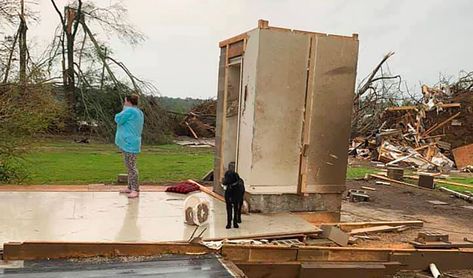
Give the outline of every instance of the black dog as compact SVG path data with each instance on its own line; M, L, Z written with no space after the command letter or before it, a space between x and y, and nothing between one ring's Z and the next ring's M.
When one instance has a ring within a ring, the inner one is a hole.
M229 170L225 172L225 174L222 183L225 187L225 197L227 216L227 223L226 228L229 229L231 228L232 218L232 208L233 210L233 228L239 228L238 223L241 223L241 209L243 204L245 189L244 182L234 170Z

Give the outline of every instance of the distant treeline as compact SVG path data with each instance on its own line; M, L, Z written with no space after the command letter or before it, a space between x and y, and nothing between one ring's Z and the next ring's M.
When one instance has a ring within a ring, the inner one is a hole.
M186 113L190 111L193 107L204 102L205 101L204 99L184 98L175 98L163 96L164 97L159 97L158 100L160 104L165 110L180 113Z

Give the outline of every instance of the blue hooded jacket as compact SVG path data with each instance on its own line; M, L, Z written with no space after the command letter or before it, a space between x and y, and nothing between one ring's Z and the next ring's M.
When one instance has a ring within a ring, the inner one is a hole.
M119 113L115 115L115 121L117 124L117 129L115 139L115 143L122 151L135 154L140 153L141 149L141 137L144 121L144 116L142 111L136 107L124 107L124 109Z

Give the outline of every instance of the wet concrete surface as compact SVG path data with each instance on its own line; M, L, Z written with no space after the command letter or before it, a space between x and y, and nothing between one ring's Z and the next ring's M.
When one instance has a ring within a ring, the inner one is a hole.
M161 192L142 192L139 199L130 199L116 192L0 192L0 245L6 242L39 241L105 242L155 242L188 240L196 227L184 224L183 201L189 195ZM202 192L194 193L198 197L208 200L210 206L209 223L205 225L207 229L203 235L204 239L227 238L271 234L283 232L291 232L298 233L315 231L315 228L305 221L288 213L273 214L269 215L260 214L242 215L243 222L239 229L225 229L226 221L225 204Z

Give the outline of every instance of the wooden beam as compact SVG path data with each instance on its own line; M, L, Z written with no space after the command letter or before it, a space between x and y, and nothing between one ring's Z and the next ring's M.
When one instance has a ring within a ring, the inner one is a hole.
M315 70L315 51L317 43L315 35L311 35L309 38L308 43L307 64L305 94L304 102L303 119L301 137L301 146L299 168L299 178L298 182L297 189L298 194L307 194L307 184L308 162L308 158L307 153L310 146L310 131L312 116L313 103L314 95L313 90Z
M203 254L216 253L217 251L198 244L166 242L167 243L115 243L93 242L76 243L70 242L10 242L3 245L3 260L32 260L51 259L68 258L91 257L103 256L107 257L124 256L151 256L167 254Z
M234 261L238 266L242 263L249 262L255 263L260 262L282 263L295 262L305 263L310 262L400 262L403 270L419 270L426 269L430 263L434 263L443 270L464 269L469 269L473 268L473 251L468 249L462 250L399 249L383 248L365 248L343 247L326 247L304 246L296 247L251 245L232 245L224 244L222 250L222 254L225 258ZM252 255L257 253L257 257Z
M423 221L417 220L412 220L410 221L384 221L362 222L350 222L328 223L324 223L324 225L334 225L347 232L349 232L354 229L364 228L369 227L384 225L397 226L403 226L414 227L418 228L423 227Z
M400 106L396 107L389 107L384 110L389 112L396 111L404 111L413 110L417 109L417 106ZM456 108L461 107L461 104L459 103L446 103L448 104L443 104L439 106L444 109L452 108Z
M434 128L423 134L422 133L422 137L424 137L428 135L441 127L451 121L455 118L459 116L461 112L459 112L454 115L450 117L444 121L440 123Z
M378 175L374 174L369 174L369 176L375 178L387 181L398 184L403 185L409 186L412 187L422 189L426 189L421 187L420 187L416 185L400 181L388 178L388 177Z
M353 229L350 231L350 235L354 235L367 233L384 232L395 231L399 229L401 227L399 226L393 226L385 225L381 225L379 226L375 226L363 228Z
M440 183L457 186L468 188L469 188L473 189L473 185L466 184L450 181L442 179L434 179L435 182ZM409 175L405 177L416 180L420 179L418 178L420 177L416 176Z
M197 181L190 180L188 180L186 181L194 184L197 185L202 192L206 193L216 199L220 201L225 202L225 198L222 196L216 193L211 189L196 182Z
M220 42L219 45L220 48L226 47L228 45L236 43L240 41L243 41L247 39L248 37L248 32L252 31L251 29L250 31L243 33L225 40Z

